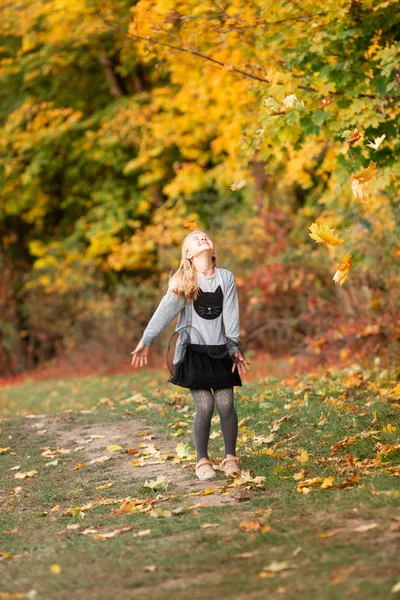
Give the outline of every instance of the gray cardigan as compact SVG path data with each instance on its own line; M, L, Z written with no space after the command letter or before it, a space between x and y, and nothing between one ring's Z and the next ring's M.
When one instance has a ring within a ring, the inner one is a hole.
M148 324L142 336L141 340L146 346L150 347L155 338L168 326L177 315L179 315L175 331L179 333L190 328L191 322L191 307L192 301L188 302L183 295L179 297L169 288ZM226 269L220 268L216 268L220 273L223 283L223 326L227 342L227 346L230 356L238 351L240 326L239 325L239 308L237 291L235 279L233 273ZM178 341L175 352L174 363L179 362L183 357L185 348L182 341Z

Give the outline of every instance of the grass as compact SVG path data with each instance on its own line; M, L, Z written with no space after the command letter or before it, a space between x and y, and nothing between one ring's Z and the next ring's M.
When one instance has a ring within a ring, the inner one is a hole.
M323 374L254 381L236 390L236 406L240 423L237 452L241 459L241 469L251 472L250 482L230 489L221 474L216 482L200 483L194 478L192 433L193 403L189 392L164 383L164 373L145 372L107 377L38 382L3 388L0 392L1 427L0 542L0 598L91 599L165 598L169 593L178 599L235 598L335 599L339 597L375 599L392 597L391 590L400 578L396 548L400 537L399 511L400 431L396 372L337 373L333 371ZM144 479L155 478L164 465L151 465L152 455L144 457L144 467L130 467L144 449L140 442L149 431L159 436L144 443L167 443L173 454L161 456L170 482L167 490L143 488ZM121 449L109 454L101 439L93 456L110 455L112 460L90 465L86 450L75 450L85 431L109 432L108 444L121 444ZM153 519L150 512L119 511L122 498L154 500L154 508L169 511L171 516ZM217 414L213 419L210 455L217 465L224 449ZM99 534L127 527L132 529L104 540L80 533L83 528L98 528ZM189 453L186 459L174 463L175 448L181 441ZM217 485L214 494L187 496L195 484L200 491ZM16 472L38 471L31 479L15 479ZM46 448L72 451L43 457ZM137 437L129 439L133 423L138 429ZM55 563L62 569L58 574L50 570ZM266 478L258 484L251 479L258 476ZM115 504L95 504L102 498ZM110 481L113 487L95 490ZM126 455L128 448L135 448L136 454ZM200 506L206 498L215 504ZM66 529L70 525L78 525L80 530ZM74 470L81 460L86 466ZM235 497L234 504L221 503ZM136 535L150 528L150 534ZM40 433L43 421L47 432Z

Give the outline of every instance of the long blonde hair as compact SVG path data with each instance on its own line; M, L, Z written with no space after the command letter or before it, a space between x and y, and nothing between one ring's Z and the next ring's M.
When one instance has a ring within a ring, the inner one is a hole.
M170 277L169 284L169 289L176 293L179 296L185 296L188 301L197 298L199 291L199 281L198 274L191 259L187 258L186 254L188 249L188 243L191 237L196 234L203 234L204 232L200 230L193 230L184 240L182 246L182 256L178 270ZM216 265L217 257L214 249L212 260L214 268Z

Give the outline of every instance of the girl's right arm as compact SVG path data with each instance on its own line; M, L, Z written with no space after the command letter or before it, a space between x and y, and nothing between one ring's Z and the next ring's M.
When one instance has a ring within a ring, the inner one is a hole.
M176 297L176 294L169 289L163 298L148 324L136 349L131 353L133 354L132 361L132 366L144 366L147 362L147 357L148 349L154 340L171 322L181 311L185 305L185 296Z

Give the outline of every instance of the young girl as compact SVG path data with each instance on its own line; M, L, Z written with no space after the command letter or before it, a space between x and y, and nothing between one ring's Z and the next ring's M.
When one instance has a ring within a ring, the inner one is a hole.
M156 337L179 315L176 329L168 348L167 360L171 375L167 381L190 390L196 406L193 430L196 453L196 476L202 480L217 477L208 456L208 443L212 418L215 405L219 414L224 443L224 457L222 464L226 475L239 472L236 450L238 419L234 404L233 386L242 386L241 377L247 372L248 364L239 349L239 309L235 279L231 271L216 267L216 255L212 241L205 233L196 230L190 233L183 242L180 266L169 282L169 288L147 326L141 340L132 354L132 366L141 367L147 364L148 348Z

